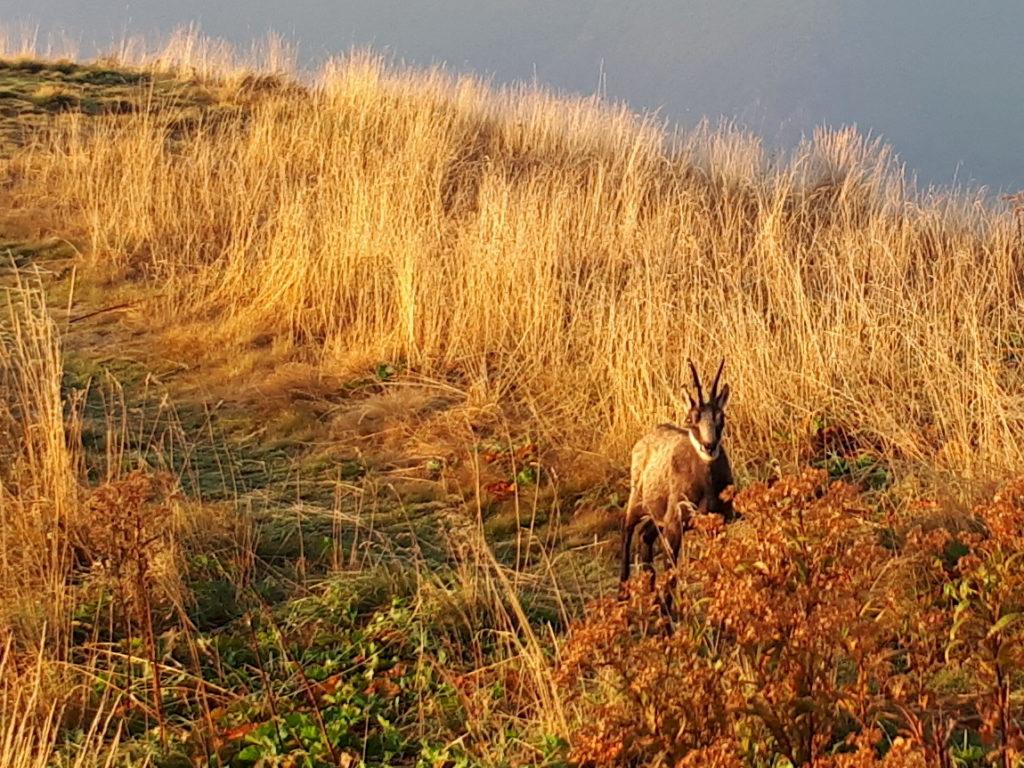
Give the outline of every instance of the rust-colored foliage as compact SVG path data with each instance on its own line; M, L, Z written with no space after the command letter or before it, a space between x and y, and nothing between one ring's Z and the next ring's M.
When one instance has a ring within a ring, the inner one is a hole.
M854 489L842 483L825 487L822 474L810 473L769 486L756 486L736 498L737 509L747 518L752 533L704 543L703 551L689 567L706 602L705 620L720 630L733 651L728 673L730 687L742 697L744 713L752 717L776 750L799 766L824 753L841 729L873 721L877 704L872 692L888 654L878 623L885 619L874 586L889 556L864 527L865 512Z
M883 535L872 511L853 486L828 482L823 473L810 472L770 485L758 484L737 494L735 503L743 521L726 529L713 525L698 526L688 537L689 556L681 565L671 624L655 609L652 595L634 591L625 602L599 602L573 630L562 656L560 684L579 709L581 724L572 741L572 758L581 765L768 765L781 756L795 766L916 768L952 766L951 737L971 733L989 747L987 761L1003 768L1018 764L1022 753L1019 690L1024 653L1024 482L1010 487L975 512L974 534L914 528Z
M724 736L732 731L725 690L714 660L699 652L700 637L687 632L668 633L669 628L651 597L634 592L627 601L607 600L593 607L592 619L577 628L563 658L560 679L568 685L584 676L594 680L596 692L579 692L589 712L582 729L575 735L572 757L582 765L604 766L621 765L641 757L666 764L703 765L733 766L739 764ZM714 761L710 761L711 751L718 752ZM703 754L704 760L693 761Z
M983 741L992 748L990 756L995 764L1007 768L1020 764L1024 754L1024 737L1020 724L1024 711L1019 696L1011 695L1020 688L1024 659L1024 481L1018 481L997 494L991 503L977 508L974 514L985 531L964 538L969 551L958 560L946 591L953 601L953 615L950 635L952 642L947 656L963 668L974 684L974 700Z
M170 477L135 471L122 478L103 484L91 492L72 529L82 566L88 564L98 580L108 582L116 595L122 626L129 640L138 632L142 633L149 662L153 668L152 687L153 700L162 740L165 736L160 670L153 617L155 590L159 569L176 570L171 505L173 483Z
M135 471L120 479L100 485L91 492L81 513L76 521L74 535L84 555L94 562L116 571L122 570L128 563L142 559L168 533L170 512L165 502L171 491L171 481L168 477Z

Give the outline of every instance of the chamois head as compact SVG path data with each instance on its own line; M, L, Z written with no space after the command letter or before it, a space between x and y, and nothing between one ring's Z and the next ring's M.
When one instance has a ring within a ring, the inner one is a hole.
M693 362L689 361L690 368L697 399L688 393L690 408L685 426L688 430L691 442L700 459L705 462L714 461L719 455L725 427L725 418L724 409L729 397L729 384L724 384L719 392L719 383L725 362L724 357L719 366L711 387L708 399L705 400L699 376Z

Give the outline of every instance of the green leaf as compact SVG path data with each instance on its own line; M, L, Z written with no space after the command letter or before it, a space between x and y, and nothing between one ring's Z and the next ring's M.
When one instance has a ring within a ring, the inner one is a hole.
M1003 616L990 627L986 635L987 640L1005 631L1016 622L1018 622L1024 619L1024 613L1014 612Z
M263 756L263 748L259 745L249 745L243 749L237 754L236 759L245 762L255 762Z
M516 481L518 485L523 486L536 484L537 480L537 472L533 467L525 466L516 474Z

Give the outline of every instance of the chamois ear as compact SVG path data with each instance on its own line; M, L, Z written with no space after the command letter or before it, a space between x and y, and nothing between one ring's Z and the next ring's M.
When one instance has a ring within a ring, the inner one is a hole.
M720 393L718 393L716 401L717 408L720 410L724 409L728 400L730 392L730 388L728 384L724 384L721 389Z

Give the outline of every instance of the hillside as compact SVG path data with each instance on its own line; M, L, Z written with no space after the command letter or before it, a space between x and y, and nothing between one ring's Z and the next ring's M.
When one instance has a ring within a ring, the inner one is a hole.
M786 158L771 158L754 137L723 127L676 136L652 120L603 103L393 67L359 53L312 76L158 63L0 61L0 385L0 765L751 765L1011 765L1020 751L1020 535L1024 498L1010 482L1024 467L1020 232L1012 215L964 192L915 190L886 149L848 131L820 134ZM643 594L612 602L629 443L655 422L679 418L691 358L707 370L723 355L732 392L728 439L745 519L723 532L712 521L691 535L674 633L666 634Z

